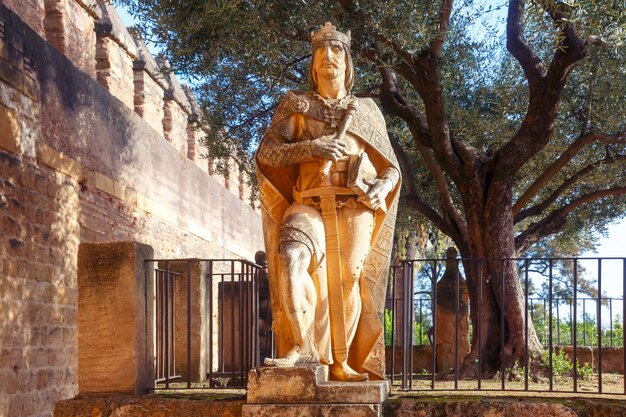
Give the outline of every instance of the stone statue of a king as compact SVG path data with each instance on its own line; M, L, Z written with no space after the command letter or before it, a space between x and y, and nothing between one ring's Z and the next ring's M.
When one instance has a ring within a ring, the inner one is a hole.
M351 95L354 73L350 50L350 32L341 33L329 22L311 35L313 53L309 76L310 92L288 92L280 104L255 156L256 160L270 283L270 291L277 358L266 359L266 365L285 367L319 363L329 365L331 380L358 381L369 379L384 379L384 336L382 320L400 179L400 171L389 141L383 117L373 100Z

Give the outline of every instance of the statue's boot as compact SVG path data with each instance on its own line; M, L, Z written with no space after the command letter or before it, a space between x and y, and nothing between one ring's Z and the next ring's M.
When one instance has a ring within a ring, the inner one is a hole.
M266 366L287 367L314 365L319 364L319 357L316 352L312 352L307 354L302 354L298 352L299 347L297 345L287 353L284 357L280 358L265 358L264 363Z
M369 377L367 373L359 373L354 370L344 362L340 363L336 361L330 365L330 375L332 380L339 381L353 382L362 381L366 381Z

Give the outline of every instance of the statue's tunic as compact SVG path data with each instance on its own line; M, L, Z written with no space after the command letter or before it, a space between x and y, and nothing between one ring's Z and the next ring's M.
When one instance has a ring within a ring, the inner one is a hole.
M279 238L286 215L303 207L310 210L315 210L299 197L299 193L319 186L320 158L312 156L306 142L335 133L349 100L339 103L339 117L335 114L329 117L328 105L313 93L289 92L280 104L268 130L262 140L256 155L257 173L269 273L271 301L278 357L282 356L293 347L293 337L281 305L278 281L281 266L278 255ZM373 217L373 229L359 280L362 308L354 339L351 345L348 360L349 365L358 372L368 372L372 379L384 379L384 334L382 322L388 271L399 192L399 181L393 181L395 186L386 198L387 211L366 209ZM379 177L383 172L396 170L399 177L399 168L388 138L383 117L375 103L370 99L357 99L358 107L345 137L352 156L366 153ZM315 322L315 342L322 362L332 363L327 299L328 299L323 243L313 255L313 264L309 269L318 293ZM299 144L288 149L296 163L279 166L268 159L274 151L279 159L286 148L281 144ZM341 160L333 165L333 171L340 171L330 176L334 185L346 187L345 168L347 161Z

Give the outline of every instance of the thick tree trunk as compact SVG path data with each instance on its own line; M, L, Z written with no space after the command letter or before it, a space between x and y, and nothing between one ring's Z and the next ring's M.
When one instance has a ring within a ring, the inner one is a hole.
M489 376L500 369L502 357L506 368L510 367L516 362L523 366L528 352L529 364L540 351L541 347L529 316L528 337L526 337L526 321L524 291L518 278L516 262L512 260L516 255L514 241L511 194L510 187L497 187L492 184L485 200L477 199L477 195L468 194L469 198L465 199L465 211L468 227L468 242L459 246L464 262L470 296L471 318L475 330L473 334L472 349L465 360L461 374L476 377L479 363L482 376Z

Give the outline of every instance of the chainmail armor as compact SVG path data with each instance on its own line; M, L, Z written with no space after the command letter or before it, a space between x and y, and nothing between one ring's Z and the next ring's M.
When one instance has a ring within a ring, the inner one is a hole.
M258 158L261 163L276 167L284 167L300 163L313 157L310 141L304 141L293 143L283 143L277 140L276 134L266 138L265 143L259 149L258 154Z

